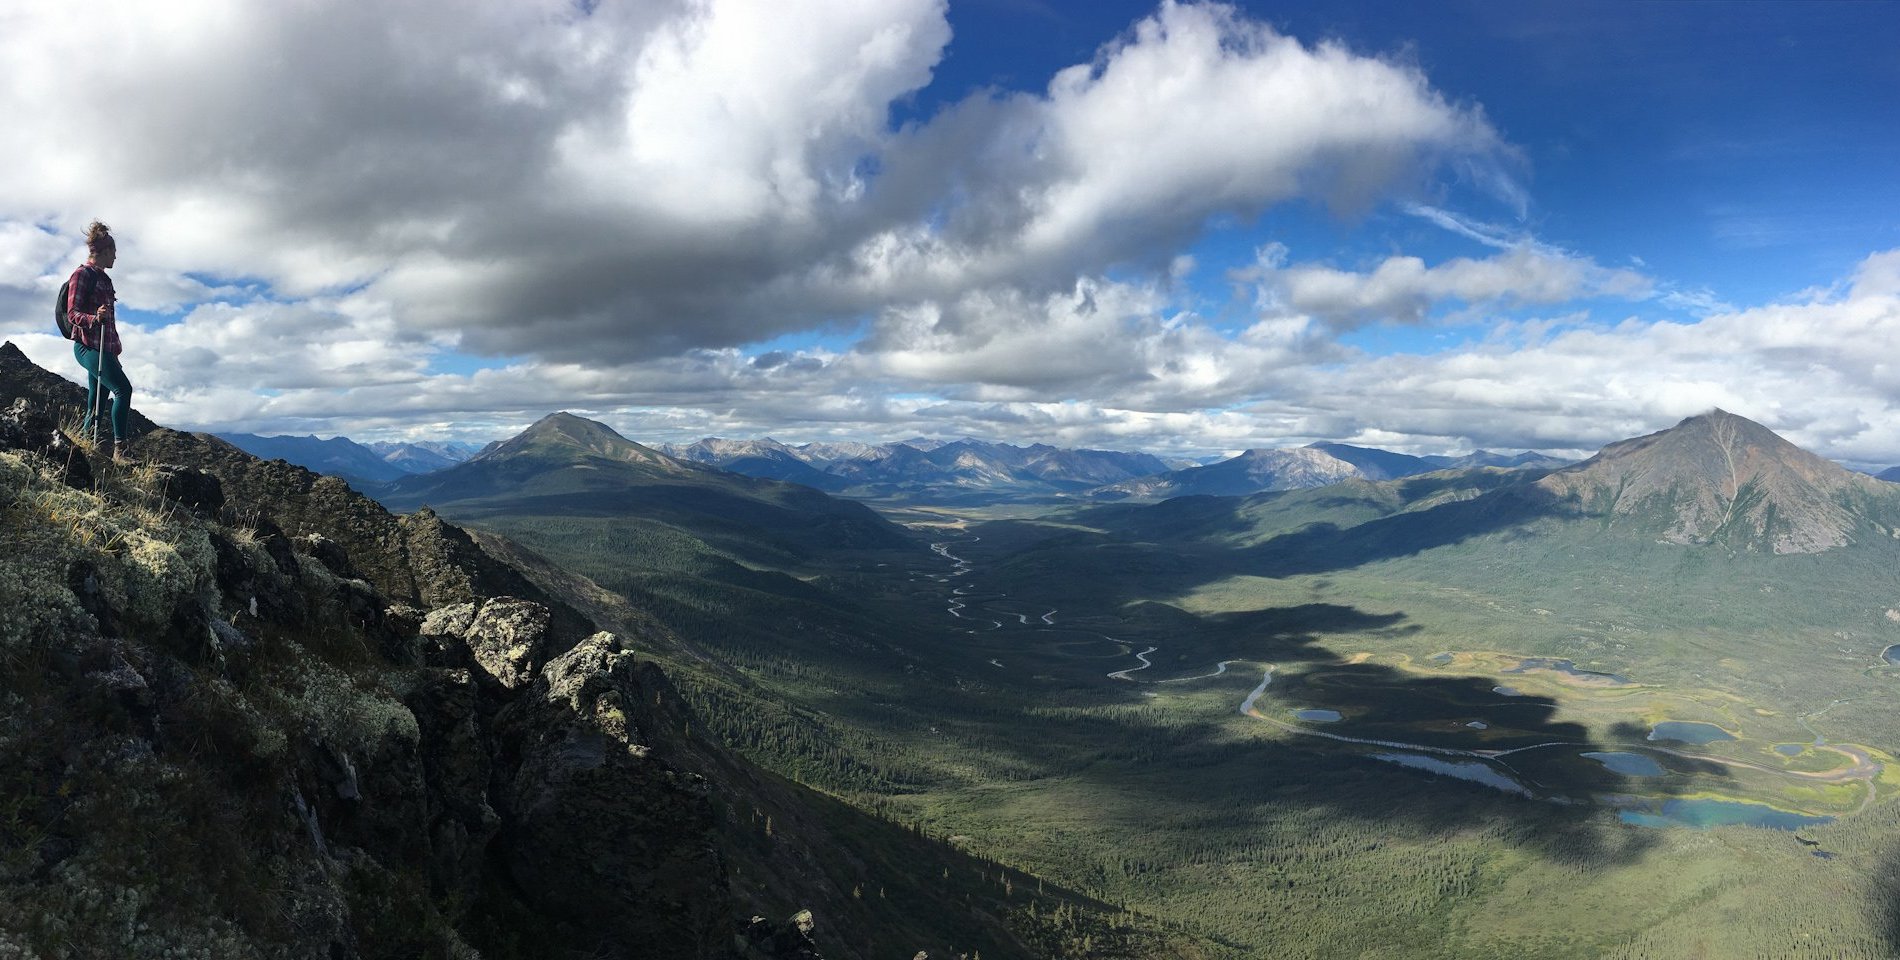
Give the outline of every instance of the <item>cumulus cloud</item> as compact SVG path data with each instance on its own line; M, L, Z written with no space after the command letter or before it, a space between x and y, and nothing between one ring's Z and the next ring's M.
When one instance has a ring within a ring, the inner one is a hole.
M1186 252L1210 221L1243 222L1290 201L1355 212L1388 198L1419 198L1444 170L1524 213L1517 159L1476 106L1448 101L1414 65L1290 37L1223 4L1164 2L1093 56L1027 91L986 91L896 127L891 108L929 85L951 40L945 0L675 0L577 5L565 0L473 0L452 6L97 2L82 31L53 3L8 10L0 45L10 149L0 153L0 328L45 366L71 368L70 347L52 335L44 301L81 256L78 229L100 215L121 234L120 289L135 314L126 361L146 413L178 426L333 434L497 437L559 407L602 417L644 440L775 433L794 439L953 434L1190 452L1341 438L1430 453L1476 446L1583 450L1721 404L1831 455L1871 462L1900 455L1900 372L1885 360L1900 344L1900 251L1867 258L1837 290L1742 309L1439 206L1413 202L1402 209L1495 252L1432 263L1402 251L1350 268L1301 261L1277 249L1245 276L1263 295L1256 304L1207 305L1185 288L1197 261ZM1490 339L1426 356L1369 356L1340 345L1339 333L1373 321L1415 322L1442 310L1551 309L1551 317L1497 323ZM1568 302L1596 298L1689 310L1694 322L1601 321Z
M1303 368L1286 372L1298 404L1278 410L1283 433L1339 437L1400 436L1417 449L1524 448L1586 452L1617 439L1657 430L1716 406L1757 420L1809 449L1859 465L1885 465L1900 453L1900 368L1888 360L1900 347L1900 250L1865 258L1838 292L1722 313L1694 322L1628 320L1611 325L1584 322L1500 324L1498 335L1481 345L1430 355L1390 355L1328 369Z
M1094 62L1063 69L1041 95L1017 94L969 102L898 140L887 154L889 173L873 189L872 203L888 202L908 215L866 239L823 274L847 288L931 297L1002 281L1042 289L1066 287L1077 276L1119 263L1150 261L1165 270L1182 243L1215 214L1250 216L1292 198L1314 199L1342 210L1359 209L1395 189L1419 184L1440 161L1454 157L1499 162L1509 152L1478 111L1447 103L1415 68L1355 54L1336 44L1308 46L1223 6L1165 3L1123 38L1103 48Z
M1221 5L1166 2L1090 62L1060 72L1041 93L981 95L899 131L889 123L891 105L928 84L950 38L944 0L689 0L577 6L565 0L475 0L455 7L101 1L78 32L55 4L9 13L0 59L10 81L0 97L15 147L0 157L0 221L12 232L49 224L68 237L93 214L115 220L127 268L151 272L150 283L123 284L129 306L166 310L195 303L194 277L257 279L281 300L359 292L381 300L402 328L438 331L474 354L610 361L751 342L896 306L946 304L971 295L1057 292L1118 263L1149 262L1160 271L1209 215L1248 214L1297 196L1350 208L1424 178L1438 158L1479 158L1504 149L1478 112L1446 102L1417 70L1327 44L1307 46Z
M1264 317L1232 330L1174 308L1163 289L1096 279L1062 294L957 304L942 313L879 318L884 327L854 350L786 349L755 356L737 348L698 349L609 365L532 360L465 374L424 369L413 353L387 345L389 317L347 297L325 304L326 314L304 303L198 308L179 324L131 332L143 349L127 359L144 411L174 425L274 432L493 439L560 407L603 419L635 438L653 442L772 435L788 441L961 436L1188 454L1338 439L1418 453L1536 449L1584 456L1606 442L1660 429L1716 406L1759 420L1805 447L1864 467L1890 466L1900 448L1900 369L1884 358L1900 353L1900 250L1868 257L1835 289L1689 321L1594 321L1585 313L1500 323L1485 341L1427 355L1370 356L1340 347L1306 318ZM30 356L58 370L72 367L68 346L49 334L19 340ZM264 345L302 337L297 351L272 356ZM329 345L325 329L345 331Z
M1237 274L1258 284L1260 301L1270 308L1314 315L1343 330L1376 321L1419 323L1433 306L1449 302L1477 305L1510 304L1552 304L1580 298L1613 297L1634 300L1651 296L1654 284L1638 271L1601 267L1589 259L1524 244L1484 259L1455 258L1431 267L1414 256L1393 256L1366 272L1345 271L1315 264L1284 266L1285 248L1275 246L1264 249L1257 267Z
M1074 397L1103 398L1133 408L1176 411L1219 405L1272 390L1272 372L1343 356L1322 330L1300 318L1265 318L1239 331L1220 331L1192 312L1178 310L1163 288L1090 278L1078 282L1072 289L1037 297L1018 292L970 294L950 304L888 310L878 318L872 332L846 360L851 371L867 377L930 387L948 396L1005 402L1052 402Z

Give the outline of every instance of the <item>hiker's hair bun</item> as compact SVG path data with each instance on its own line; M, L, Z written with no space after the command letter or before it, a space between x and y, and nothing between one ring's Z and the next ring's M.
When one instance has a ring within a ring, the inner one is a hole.
M89 225L86 232L86 243L89 249L96 252L104 247L117 246L111 234L109 226L102 221L94 220Z

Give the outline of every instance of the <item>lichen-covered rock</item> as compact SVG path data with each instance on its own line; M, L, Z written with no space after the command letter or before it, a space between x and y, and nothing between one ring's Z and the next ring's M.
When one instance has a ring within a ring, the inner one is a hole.
M541 604L513 597L499 597L479 602L454 604L431 612L422 622L421 633L426 636L447 636L459 638L465 645L470 656L486 677L509 691L522 687L530 681L546 656L546 642L551 618L549 610Z
M359 580L363 578L352 563L348 554L342 545L319 533L311 533L299 539L304 552L323 565L340 579Z
M0 408L0 449L41 449L57 440L60 436L57 424L50 415L32 406L26 398L20 397Z
M155 464L154 469L157 492L166 499L192 509L205 516L216 516L223 507L225 501L222 485L216 476L200 469L174 464Z
M216 552L203 526L156 511L113 504L95 495L61 486L44 460L0 451L0 529L5 531L8 555L0 568L0 637L0 647L21 643L47 630L57 633L76 628L88 633L111 632L158 638L175 635L180 604L203 604L214 600Z
M748 960L824 960L815 938L816 920L811 910L801 910L782 923L775 924L761 916L755 916L741 929L740 942ZM918 955L927 960L927 953Z
M600 633L547 664L541 675L502 719L504 729L520 738L521 762L508 788L503 856L516 882L538 912L585 936L603 958L698 958L718 956L728 949L732 908L716 834L716 819L704 779L673 767L656 755L639 720L660 682L656 668L622 649L612 634Z
M540 604L511 597L486 600L465 636L476 663L504 688L513 689L523 686L531 680L542 659L549 621L549 610Z
M420 632L425 635L446 636L464 638L472 625L481 605L475 602L463 602L444 606L430 612L421 623Z
M57 469L60 482L75 489L90 489L94 479L90 463L84 451L64 433L54 408L35 404L22 395L0 404L0 450L32 451L44 454Z

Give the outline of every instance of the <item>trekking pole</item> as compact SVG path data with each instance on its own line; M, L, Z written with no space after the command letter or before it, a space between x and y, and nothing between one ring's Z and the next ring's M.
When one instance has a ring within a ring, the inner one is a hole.
M104 386L102 378L102 363L104 342L105 322L101 316L96 332L95 358L93 368L93 379L89 415L92 427L92 438L96 449L99 443L102 399L104 399Z

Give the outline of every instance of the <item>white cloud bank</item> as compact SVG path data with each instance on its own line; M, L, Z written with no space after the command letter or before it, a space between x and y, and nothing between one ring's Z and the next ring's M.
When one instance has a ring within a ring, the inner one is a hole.
M123 241L119 285L130 306L172 316L127 334L140 407L164 423L273 432L494 435L560 407L592 412L653 440L713 433L884 438L923 432L1188 451L1352 438L1432 450L1476 446L1586 448L1719 403L1838 457L1900 460L1892 355L1900 254L1871 257L1838 294L1736 311L1703 296L1709 317L1693 324L1562 319L1576 298L1653 298L1657 285L1641 274L1502 234L1417 201L1405 208L1499 251L1435 263L1398 253L1361 271L1271 257L1247 277L1263 294L1252 316L1208 316L1176 286L1194 264L1183 252L1212 219L1244 220L1291 200L1362 212L1385 198L1421 196L1445 165L1521 207L1514 155L1476 107L1447 101L1416 67L1325 43L1308 46L1221 4L1170 2L1039 91L982 93L898 128L891 109L929 84L951 38L943 0L658 0L578 6L564 0L475 0L457 5L98 1L75 31L67 5L35 0L0 13L0 114L8 117L9 149L0 153L0 332L55 370L71 365L42 304L80 254L77 232L94 215L113 221ZM1493 340L1425 356L1364 357L1336 338L1369 322L1415 322L1438 309L1550 308L1561 320L1502 326ZM860 329L853 345L750 357L744 346L803 331ZM462 357L508 357L471 373Z

